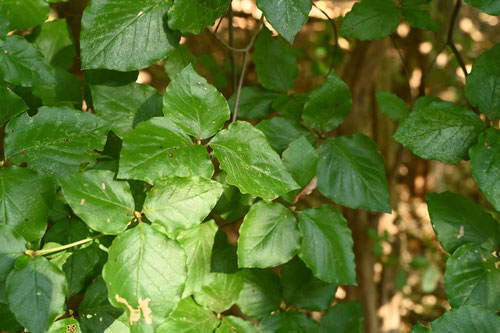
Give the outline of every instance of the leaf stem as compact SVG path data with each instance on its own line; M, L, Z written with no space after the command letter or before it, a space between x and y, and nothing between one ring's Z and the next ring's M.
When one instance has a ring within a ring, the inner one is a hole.
M37 256L44 255L56 252L63 250L89 242L101 237L105 235L101 234L98 235L84 239L68 244L53 248L48 249L44 249L36 251L32 250L27 250L26 249L25 254L31 256Z

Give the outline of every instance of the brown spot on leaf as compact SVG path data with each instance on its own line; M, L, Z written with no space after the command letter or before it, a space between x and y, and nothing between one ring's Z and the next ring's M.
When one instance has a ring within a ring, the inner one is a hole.
M147 324L152 324L152 311L149 307L149 305L148 305L151 300L150 298L145 298L147 299L143 300L140 298L139 299L139 307L142 311L142 313L144 317Z
M170 153L169 152L168 157L173 157L173 155L174 154Z
M139 321L140 317L140 307L139 309L135 309L131 306L128 304L127 300L121 297L117 294L115 294L115 298L118 303L121 303L125 305L128 309L130 313L129 316L129 321L130 325L133 325L133 323Z
M83 197L80 202L81 205L84 205L85 204L85 200Z
M464 235L464 226L460 226L459 233L456 238L459 239L463 237Z
M141 315L141 310L145 321L148 324L152 324L152 311L149 307L150 298L143 299L139 297L138 302L139 304L136 309L129 305L127 300L121 297L117 294L115 294L115 298L117 302L124 304L128 309L130 313L129 316L129 322L131 326L135 322L139 322Z
M105 183L102 183L101 186L104 191L106 188L106 187Z

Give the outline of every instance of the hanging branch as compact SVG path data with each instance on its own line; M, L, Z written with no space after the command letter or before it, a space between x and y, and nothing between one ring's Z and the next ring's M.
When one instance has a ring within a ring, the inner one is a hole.
M393 35L391 33L390 37L393 44L397 51L402 62L405 75L407 79L407 86L409 94L410 104L410 109L414 108L413 107L413 100L411 88L410 83L410 76L407 64L402 53L402 51L397 42L397 41Z
M338 33L337 28L334 21L328 14L328 13L316 5L313 0L311 0L312 5L319 10L322 14L326 16L331 25L333 29L335 42L333 56L333 57L334 62L338 51Z

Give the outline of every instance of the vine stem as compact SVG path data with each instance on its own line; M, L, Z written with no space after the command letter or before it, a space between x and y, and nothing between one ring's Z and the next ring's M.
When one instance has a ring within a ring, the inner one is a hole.
M333 29L335 42L333 56L333 60L334 62L338 51L338 31L334 21L328 14L328 13L316 5L316 3L312 0L311 1L312 5L316 8L327 18L331 25Z
M103 234L100 234L93 237L88 238L77 241L72 243L57 247L53 248L35 251L33 250L27 250L26 249L25 254L31 256L37 256L44 255L60 251L92 241L103 236Z
M242 68L237 88L236 92L235 103L231 122L235 122L237 120L238 108L241 92L247 65L247 60L249 52L253 45L258 35L261 30L263 23L263 15L261 15L256 28L249 43L245 48L242 64Z
M409 94L410 104L410 109L414 108L413 107L413 98L410 83L410 76L407 64L404 57L402 53L402 51L397 42L396 38L391 34L390 36L391 40L395 47L397 51L402 62L405 75L407 79L407 86Z

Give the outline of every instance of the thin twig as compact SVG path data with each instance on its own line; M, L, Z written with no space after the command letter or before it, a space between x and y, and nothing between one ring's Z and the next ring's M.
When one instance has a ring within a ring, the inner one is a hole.
M390 37L393 44L397 51L402 62L405 75L407 79L407 86L409 94L410 104L410 110L413 106L413 100L411 88L410 83L410 76L407 64L402 53L402 51L397 42L397 41L393 35L391 33Z
M231 50L230 51L230 58L232 74L233 93L236 91L237 87L237 74L236 69L235 52ZM229 8L229 45L234 48L234 38L233 17L233 13L231 5Z
M436 61L438 56L442 53L446 46L450 46L450 47L456 58L465 76L468 76L467 70L465 64L461 55L457 49L453 41L453 34L455 25L462 2L461 0L457 0L451 17L449 27L448 26L447 38L445 42L436 54L429 67L422 77L421 84L421 88L420 95L425 95L425 84L426 80L430 73Z
M316 5L313 0L311 0L312 5L319 10L322 14L326 16L330 23L333 29L335 42L333 56L333 61L335 61L338 50L338 33L336 25L334 21L328 14L328 13Z
M245 48L236 48L232 47L228 44L213 31L211 29L207 28L207 29L211 35L215 37L215 38L220 44L226 48L231 51L236 52L242 53L245 52Z
M454 28L456 21L462 2L462 0L457 0L451 19L450 24L449 31L448 29L447 43L450 47L452 50L463 72L464 72L464 77L468 75L466 67L461 55L457 49L453 41L453 34Z
M238 85L236 92L235 103L231 122L235 122L237 120L238 108L241 92L243 84L244 76L246 71L248 54L254 43L256 38L260 31L263 23L263 14L259 20L259 21L251 39L245 49L242 65L242 69Z
M224 17L221 17L219 20L217 25L214 31L214 33L217 33L218 30L221 25L221 21L222 22Z

